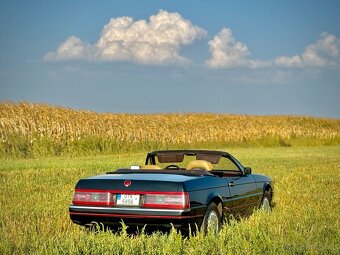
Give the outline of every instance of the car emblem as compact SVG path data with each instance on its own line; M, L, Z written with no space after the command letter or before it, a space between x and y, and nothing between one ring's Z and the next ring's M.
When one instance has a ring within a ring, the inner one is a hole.
M124 182L124 186L127 187L129 187L131 185L131 181L129 180L125 180Z

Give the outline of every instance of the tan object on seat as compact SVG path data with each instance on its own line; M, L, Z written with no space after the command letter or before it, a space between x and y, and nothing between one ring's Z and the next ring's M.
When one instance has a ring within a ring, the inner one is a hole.
M190 161L187 166L186 169L187 170L201 169L205 170L210 171L214 168L213 167L211 163L205 160L192 160L194 161Z
M156 170L161 170L162 168L160 166L156 165L145 165L141 167L141 169L145 169Z

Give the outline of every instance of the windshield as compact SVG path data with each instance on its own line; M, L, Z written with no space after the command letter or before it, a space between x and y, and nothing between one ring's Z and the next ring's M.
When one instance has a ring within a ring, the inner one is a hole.
M189 163L190 162L196 160L204 160L210 162L212 166L212 170L225 170L240 171L239 167L229 158L219 155L199 153L193 154L188 154L177 152L179 153L159 153L154 157L156 165L164 169L172 165L174 165L182 169L186 169Z

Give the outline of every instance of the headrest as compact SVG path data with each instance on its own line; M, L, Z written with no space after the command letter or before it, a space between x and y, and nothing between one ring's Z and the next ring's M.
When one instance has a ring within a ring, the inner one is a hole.
M156 165L145 165L141 167L141 169L145 169L156 170L161 170L162 168L160 166Z
M186 170L201 169L208 170L206 171L211 171L213 168L212 164L209 162L205 160L194 160L189 162L186 168Z

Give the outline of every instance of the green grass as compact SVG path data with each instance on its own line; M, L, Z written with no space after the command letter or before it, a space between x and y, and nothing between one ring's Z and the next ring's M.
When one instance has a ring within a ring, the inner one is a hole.
M93 157L58 157L38 159L0 159L0 254L174 254L340 254L340 191L340 146L330 146L326 147L288 147L266 148L233 148L228 150L247 166L251 166L254 173L261 173L271 176L275 182L275 207L271 214L258 211L250 217L224 226L220 234L216 236L198 236L185 238L173 230L169 235L158 233L148 235L128 236L125 232L114 234L107 232L87 232L82 228L71 223L68 216L68 206L71 200L75 183L78 179L132 164L144 164L144 154L109 155Z
M0 159L13 158L33 158L52 157L56 156L61 157L79 157L96 156L126 153L138 153L141 151L149 151L167 149L186 149L190 148L203 149L214 149L217 147L239 148L278 147L291 147L336 146L340 146L340 135L331 138L309 137L302 136L298 137L293 136L284 138L272 135L260 136L255 135L250 139L243 139L239 141L225 140L216 141L216 140L202 142L200 141L190 141L183 143L175 143L170 141L165 143L143 140L143 139L132 142L128 140L123 140L117 143L116 138L111 138L91 137L85 136L75 141L66 140L61 142L46 138L33 138L34 142L19 135L15 134L7 137L7 142L0 142Z

